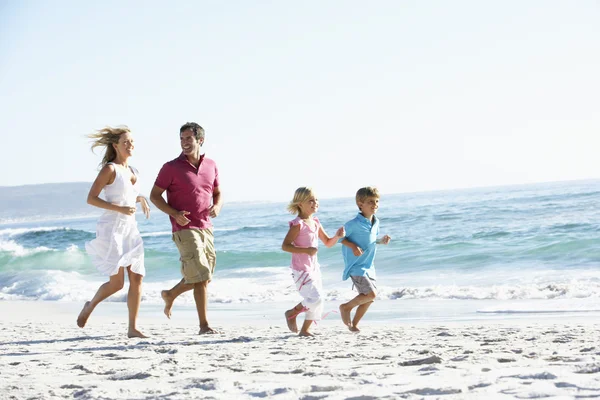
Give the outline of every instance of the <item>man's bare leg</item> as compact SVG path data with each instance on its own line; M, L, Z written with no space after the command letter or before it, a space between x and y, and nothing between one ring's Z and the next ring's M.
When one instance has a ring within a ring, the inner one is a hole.
M372 302L376 296L374 292L370 292L369 294L359 294L353 299L347 303L341 304L339 308L341 317L344 324L351 330L353 326L351 319L351 310L355 307L357 307L368 302Z
M89 317L97 305L105 299L122 289L124 285L124 273L123 268L119 268L119 272L117 274L110 276L109 281L100 286L96 293L91 301L86 302L77 319L77 324L80 328L84 327Z
M351 328L350 326L350 331L356 332L360 332L360 331L357 326L360 321L367 311L371 304L373 304L373 300L369 302L365 303L357 307L354 318L353 317Z
M171 317L171 310L175 299L180 295L190 290L194 289L194 284L189 284L185 283L185 279L181 279L174 287L168 290L161 290L161 296L164 302L165 302L164 313L170 320Z
M212 334L219 333L211 328L207 320L207 288L209 281L204 281L193 284L194 288L194 298L198 314L200 325L200 329L199 334Z
M134 337L145 338L147 337L136 328L136 323L141 300L141 288L143 277L142 275L132 272L129 267L127 268L129 280L129 288L127 302L129 313L129 320L128 337L130 338Z
M284 314L286 319L286 322L288 327L291 332L296 333L298 332L297 324L296 320L298 315L301 311L303 308L302 302L297 305L291 309L286 311Z
M314 336L310 331L309 333L309 329L313 322L313 320L307 320L309 319L305 320L299 334L299 336Z

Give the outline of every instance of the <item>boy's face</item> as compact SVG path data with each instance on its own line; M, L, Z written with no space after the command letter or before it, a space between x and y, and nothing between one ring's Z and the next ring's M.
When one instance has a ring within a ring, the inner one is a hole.
M375 197L369 197L362 202L358 201L358 206L360 210L365 217L369 218L377 212L379 201L379 199Z

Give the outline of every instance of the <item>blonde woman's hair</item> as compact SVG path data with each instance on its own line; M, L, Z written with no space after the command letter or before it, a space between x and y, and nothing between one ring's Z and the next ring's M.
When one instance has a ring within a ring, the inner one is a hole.
M307 200L311 197L314 196L314 192L312 188L308 187L301 187L296 190L292 201L288 204L287 209L290 213L295 214L299 214L301 210L300 209L299 204Z
M93 140L91 147L92 153L96 147L104 147L104 153L103 158L100 164L100 168L108 163L114 161L117 155L113 145L118 143L121 135L125 133L130 133L130 129L124 125L116 127L107 126L86 136Z
M356 201L357 207L359 202L364 202L369 198L374 198L379 199L380 195L378 189L375 187L363 187L358 190L356 194Z

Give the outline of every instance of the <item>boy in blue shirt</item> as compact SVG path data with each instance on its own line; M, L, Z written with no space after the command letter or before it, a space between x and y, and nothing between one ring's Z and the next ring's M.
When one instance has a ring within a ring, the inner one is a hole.
M388 244L392 238L386 234L380 239L376 239L379 232L379 220L375 215L378 208L380 195L377 189L373 187L365 187L358 190L356 194L356 203L360 211L356 217L345 224L346 235L342 240L342 250L345 266L343 280L350 278L359 293L355 298L339 307L340 312L343 323L353 332L359 332L358 324L376 297L375 274L374 260L377 244ZM353 320L351 318L351 310L357 307Z

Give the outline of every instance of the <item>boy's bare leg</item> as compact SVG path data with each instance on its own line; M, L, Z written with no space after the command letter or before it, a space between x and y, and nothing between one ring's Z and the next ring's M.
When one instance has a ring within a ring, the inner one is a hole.
M180 295L190 290L194 289L194 284L187 284L183 278L172 289L166 290L161 291L161 296L164 302L165 302L164 313L170 320L171 317L171 310L175 299Z
M356 332L360 331L357 326L360 321L367 311L371 304L373 304L373 300L369 302L365 303L357 307L350 329L350 331Z
M110 276L109 281L100 286L96 293L91 301L86 302L77 319L77 324L80 328L84 327L89 317L97 305L105 299L122 289L124 285L124 273L123 268L119 268L119 272L117 274Z
M286 311L284 314L286 319L286 322L288 327L291 332L296 333L298 332L297 324L296 320L298 315L303 308L302 302L297 305L291 309Z
M136 323L141 300L141 288L143 277L142 275L132 272L129 267L127 268L129 280L129 288L127 302L129 313L129 320L128 337L130 338L134 337L145 338L147 337L136 328Z
M353 299L347 303L341 304L339 308L341 317L343 322L348 328L352 328L351 314L351 310L355 307L357 307L368 302L372 302L375 297L375 293L371 292L367 295L363 294L359 294Z
M309 332L309 329L313 322L313 320L307 320L309 319L305 320L299 334L299 336L314 336L313 334Z
M208 280L203 282L193 283L194 291L194 298L196 305L197 310L200 323L200 329L199 334L212 334L219 333L211 328L207 320L207 287L209 282Z

